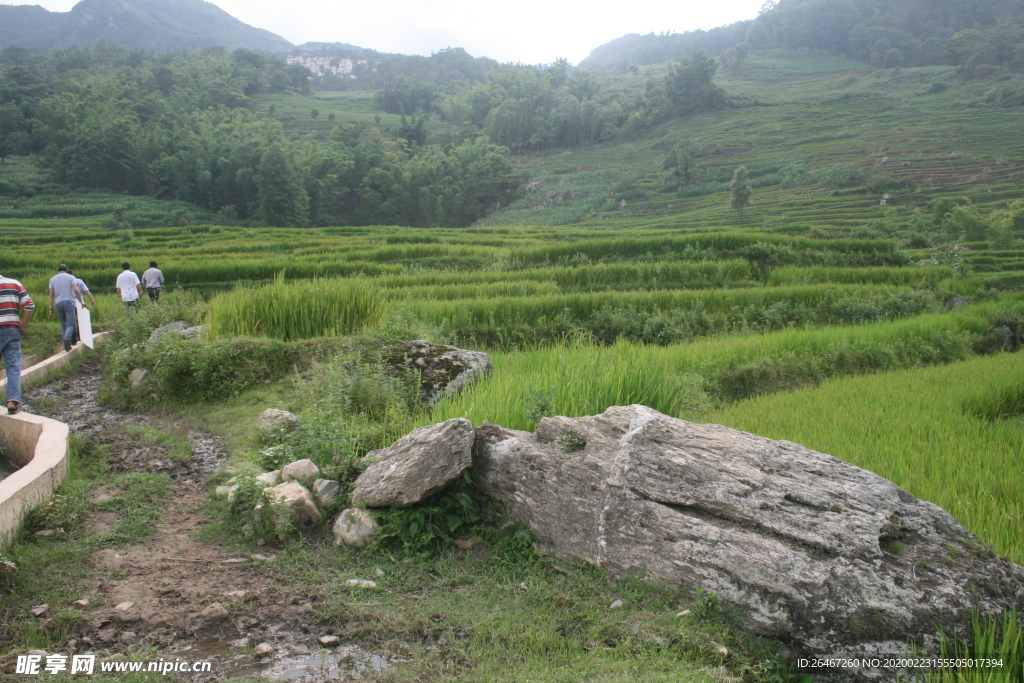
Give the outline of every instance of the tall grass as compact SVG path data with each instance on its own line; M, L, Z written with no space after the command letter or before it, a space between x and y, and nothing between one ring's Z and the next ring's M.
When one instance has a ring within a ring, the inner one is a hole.
M531 429L535 423L528 410L544 401L559 415L577 416L601 413L610 406L640 403L670 415L700 418L714 395L721 401L744 391L742 381L749 376L754 383L762 382L766 391L792 387L793 383L815 383L834 375L849 375L949 362L967 357L972 336L987 333L992 305L945 314L929 314L902 321L810 330L787 330L771 334L738 336L660 347L621 341L607 348L572 342L524 351L492 353L495 373L462 392L437 404L432 415L436 421L465 415L477 423L486 420L514 429ZM761 371L766 367L782 372L796 368L795 377L772 378ZM716 386L729 381L739 388Z
M275 283L254 289L237 289L219 295L212 300L206 317L207 335L214 338L261 337L280 339L285 341L355 333L379 324L387 313L387 304L377 288L365 282L330 279L316 279L286 284L280 276Z

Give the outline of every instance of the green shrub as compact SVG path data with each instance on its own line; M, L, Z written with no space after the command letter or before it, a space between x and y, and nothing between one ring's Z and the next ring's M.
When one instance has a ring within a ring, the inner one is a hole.
M472 484L470 474L466 470L456 482L444 491L433 496L410 508L377 510L373 513L380 526L374 537L374 545L380 547L401 547L404 551L418 553L439 548L456 538L475 532L480 519L471 499Z

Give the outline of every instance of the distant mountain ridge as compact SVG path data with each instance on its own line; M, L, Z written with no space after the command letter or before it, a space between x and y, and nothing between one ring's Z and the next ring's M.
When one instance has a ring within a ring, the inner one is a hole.
M287 53L294 45L277 34L245 24L215 5L204 0L82 0L68 12L51 12L37 5L0 5L0 49L12 46L49 50L97 43L103 40L109 40L126 47L154 52L185 51L217 46L231 50L242 47L269 53Z

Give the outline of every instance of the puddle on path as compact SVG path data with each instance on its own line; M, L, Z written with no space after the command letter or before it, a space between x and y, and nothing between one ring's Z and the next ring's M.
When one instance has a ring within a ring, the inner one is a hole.
M191 661L208 660L212 663L211 673L219 678L230 677L258 677L281 681L293 681L299 683L314 683L349 678L358 678L367 673L390 669L393 661L400 661L388 653L371 653L355 645L342 645L314 650L288 644L277 645L274 657L258 661L252 654L248 639L229 641L217 639L206 639L162 656L167 662L174 658ZM197 678L208 678L209 674L196 674Z

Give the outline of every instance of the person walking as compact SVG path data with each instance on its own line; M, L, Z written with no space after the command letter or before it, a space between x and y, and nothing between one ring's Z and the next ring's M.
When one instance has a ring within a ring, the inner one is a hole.
M62 263L58 267L58 273L49 280L49 315L54 315L55 310L61 326L61 333L64 351L70 351L75 337L75 330L77 319L75 303L80 296L75 279L69 272L69 267Z
M157 266L157 261L150 261L150 268L143 273L142 280L150 300L155 303L159 300L161 286L164 282L164 276Z
M138 277L131 269L130 265L127 261L122 264L123 271L118 277L116 281L116 286L119 298L123 301L128 309L135 309L138 305L138 300L142 294L142 286Z
M26 331L36 305L22 284L18 281L0 276L0 349L7 375L6 393L6 405L8 414L16 414L20 411L21 391L21 371L22 355L20 341Z
M94 307L97 306L95 300L88 287L81 278L75 277L75 282L78 288L79 294L78 298L84 306L85 304L84 296L88 296L91 305ZM69 269L69 274L74 275L73 269Z

